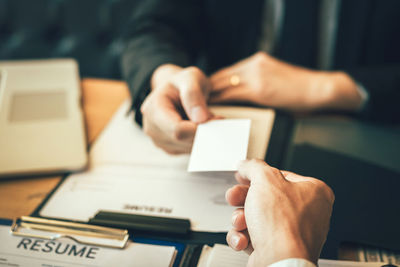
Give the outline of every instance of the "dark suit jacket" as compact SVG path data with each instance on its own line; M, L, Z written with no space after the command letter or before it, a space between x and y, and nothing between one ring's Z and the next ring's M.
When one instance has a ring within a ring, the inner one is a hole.
M134 102L133 108L138 109L149 91L149 80L154 70L160 65L166 63L173 63L181 66L198 65L207 73L211 73L221 68L251 55L257 51L257 40L260 35L263 0L252 0L248 1L236 0L147 0L141 2L133 13L132 20L126 31L126 47L122 59L122 67L124 76L129 85ZM345 71L366 88L371 96L368 105L361 115L366 118L384 121L400 121L400 115L400 21L400 0L346 0L341 3L340 17L335 55L334 69ZM275 56L285 61L314 69L316 63L318 20L318 0L287 0L281 41ZM140 124L141 113L137 112L137 120Z

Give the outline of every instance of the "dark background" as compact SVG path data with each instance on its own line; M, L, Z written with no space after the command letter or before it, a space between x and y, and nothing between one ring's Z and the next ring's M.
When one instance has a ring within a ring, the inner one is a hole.
M78 60L80 68L81 76L98 77L116 79L122 79L120 68L120 56L124 47L122 37L127 28L128 21L137 1L131 0L0 0L0 60L17 59L61 58L70 57Z

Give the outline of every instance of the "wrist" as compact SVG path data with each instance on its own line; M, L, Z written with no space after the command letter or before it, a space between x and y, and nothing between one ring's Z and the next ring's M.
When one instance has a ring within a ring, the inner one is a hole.
M256 246L254 251L255 255L253 256L255 265L253 266L266 266L283 260L292 258L303 259L311 262L317 264L318 259L319 255L319 251L313 254L305 244L305 242L296 236L297 237L287 238L286 240L281 238L272 244L269 241L264 248L259 248L259 250Z
M308 95L310 106L314 109L335 109L340 110L355 111L359 109L362 103L362 99L357 90L357 85L349 75L343 72L327 72L317 71L310 87Z
M172 64L163 64L156 68L152 75L151 80L151 86L152 90L155 88L159 87L169 81L171 77L172 76L182 70L183 68L179 66Z

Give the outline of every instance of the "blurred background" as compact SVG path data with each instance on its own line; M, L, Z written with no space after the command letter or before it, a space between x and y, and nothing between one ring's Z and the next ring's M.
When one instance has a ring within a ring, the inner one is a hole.
M137 2L129 0L9 0L0 0L0 60L51 58L70 57L75 58L79 63L81 77L88 76L115 79L121 79L120 64L120 55L123 49L122 36L129 18Z

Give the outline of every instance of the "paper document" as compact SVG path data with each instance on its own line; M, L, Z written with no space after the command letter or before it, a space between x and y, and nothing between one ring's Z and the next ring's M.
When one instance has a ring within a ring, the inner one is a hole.
M228 231L231 225L230 218L235 208L228 206L225 200L225 191L236 183L232 172L204 173L187 173L189 155L170 155L154 145L151 139L143 133L142 129L134 123L133 114L126 115L131 106L128 100L121 107L93 145L89 153L90 161L90 169L82 173L70 175L49 199L39 213L44 217L82 221L87 221L101 210L136 214L189 219L191 223L191 229L195 231L222 232ZM251 132L250 136L255 133L266 133L267 137L263 136L257 140L262 140L261 145L267 145L269 136L275 114L269 110L250 111L258 115L256 124L259 130ZM254 123L252 119L252 131Z
M173 169L142 166L129 167L123 166L103 166L91 171L69 176L40 212L41 216L54 218L87 221L100 210L112 211L145 215L190 219L192 230L199 231L222 232L229 230L231 224L230 219L234 208L227 205L224 195L226 190L235 184L234 178L230 175L219 174L206 176L200 175L189 175L185 169L178 171Z
M251 120L249 119L224 119L220 120L215 120L202 124L198 125L189 162L188 171L192 172L211 171L236 171L239 162L246 159L250 132Z
M199 258L198 267L246 267L249 256L245 252L241 251L235 251L229 247L225 245L216 244L212 247L205 245ZM365 262L345 261L331 260L321 259L317 262L319 267L380 267L385 264L381 262Z
M55 266L59 267L76 266L108 266L135 267L167 267L172 266L175 258L175 247L171 246L160 246L136 243L129 242L125 249L114 249L94 246L82 245L75 242L69 239L55 240L47 240L35 238L15 236L11 235L9 226L0 225L0 266L11 266L32 267Z

